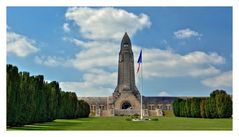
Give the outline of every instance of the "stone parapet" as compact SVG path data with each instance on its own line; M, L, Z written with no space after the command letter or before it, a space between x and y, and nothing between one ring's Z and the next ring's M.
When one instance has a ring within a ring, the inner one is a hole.
M128 115L132 115L136 114L140 115L140 109L115 109L114 112L115 116L119 116Z

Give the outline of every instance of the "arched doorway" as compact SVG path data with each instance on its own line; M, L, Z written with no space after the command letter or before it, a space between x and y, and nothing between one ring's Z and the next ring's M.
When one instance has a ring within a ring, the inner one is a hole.
M131 108L131 104L127 101L123 103L121 108L123 109L127 109Z

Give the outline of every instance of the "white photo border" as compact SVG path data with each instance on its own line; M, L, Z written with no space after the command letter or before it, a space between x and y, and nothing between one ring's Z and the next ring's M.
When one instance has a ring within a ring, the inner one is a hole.
M0 118L0 136L9 137L17 137L40 136L38 137L47 136L55 136L59 137L72 136L121 136L132 136L136 137L140 136L148 136L152 137L165 136L190 137L215 136L219 137L232 136L239 136L239 71L239 0L50 0L52 1L46 0L1 0L0 3L0 32L1 36L0 41L1 48L0 49L0 91L1 95L0 96L0 111L1 109ZM7 27L6 23L7 17L7 7L10 6L25 6L23 7L34 6L38 7L41 6L55 6L53 7L62 6L102 6L118 6L116 7L127 6L140 7L151 6L155 7L160 6L160 7L167 6L172 7L176 6L178 7L182 6L186 7L188 6L192 7L205 6L215 7L226 6L233 8L233 46L232 50L233 58L233 117L233 131L46 131L20 131L6 131L6 33Z

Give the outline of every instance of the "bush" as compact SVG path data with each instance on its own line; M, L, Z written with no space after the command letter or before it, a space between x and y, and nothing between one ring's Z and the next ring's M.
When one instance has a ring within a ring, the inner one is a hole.
M160 119L156 118L153 118L150 120L154 121L158 121Z
M95 116L96 115L95 111L91 111L90 114L91 116Z
M130 118L126 118L126 121L132 121L132 119Z
M139 119L140 115L139 114L135 114L130 117L133 119Z

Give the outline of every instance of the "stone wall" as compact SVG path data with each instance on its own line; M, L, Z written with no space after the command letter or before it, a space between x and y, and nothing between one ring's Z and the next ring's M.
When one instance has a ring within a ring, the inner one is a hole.
M81 100L85 100L90 106L91 111L91 115L89 116L105 116L124 115L129 115L140 114L140 103L134 95L130 92L122 92L118 99L115 101L113 101L113 97L112 96L106 97L80 97L77 99ZM172 110L172 104L175 99L180 98L190 98L188 97L160 97L154 96L156 97L143 97L143 110L144 108L143 115L146 116L161 116L162 114L162 110ZM132 106L132 108L128 109L121 109L122 105L125 101L128 101Z
M140 103L138 99L131 93L133 92L121 92L120 95L114 103L114 108L116 109L120 109L122 108L122 104L125 102L129 102L131 105L133 110L134 109L140 109Z
M140 116L140 109L115 109L114 112L115 116L124 116L122 115L126 116L124 115L130 115L139 114Z
M101 115L101 116L106 117L113 116L111 108L110 110L102 110Z

